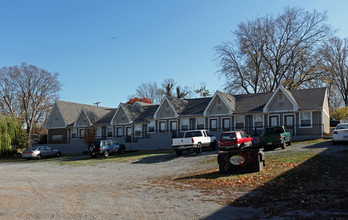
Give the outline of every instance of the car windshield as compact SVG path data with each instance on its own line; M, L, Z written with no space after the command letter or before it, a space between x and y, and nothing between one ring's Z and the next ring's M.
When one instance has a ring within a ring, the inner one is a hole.
M337 130L348 129L348 124L340 124L342 125L338 125L336 129Z
M221 139L222 140L232 140L236 138L236 134L234 133L224 133L226 134L222 134Z

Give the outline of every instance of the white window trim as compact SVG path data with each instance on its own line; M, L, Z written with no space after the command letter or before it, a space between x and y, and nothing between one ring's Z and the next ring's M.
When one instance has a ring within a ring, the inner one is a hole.
M253 129L255 129L255 128L258 130L263 130L264 128L264 115L262 114L261 114L257 114L253 115ZM261 128L256 128L255 123L256 121L255 120L255 116L260 116L261 115L262 119L262 127Z
M134 132L133 133L134 137L139 138L141 138L143 135L143 126L141 125L134 125ZM136 136L136 131L139 131L135 129L136 126L140 126L141 127L140 134L139 136Z
M278 101L282 102L283 100L284 102L284 95L285 97L284 93L278 93ZM282 97L282 99L279 98Z
M163 133L164 132L168 131L167 130L167 122L165 120L162 120L158 121L158 131L161 132L162 132L160 125L162 123L164 123L165 126L164 127Z
M181 118L179 119L180 123L180 126L178 130L181 132L185 132L190 130L190 122L189 118ZM182 127L183 123L182 125L182 120L184 119L188 121L187 127L188 125L187 130L183 130Z
M312 128L313 124L312 126L313 118L312 112L307 112L303 111L305 112L299 112L299 128ZM301 119L301 114L303 113L310 113L310 126L302 126Z
M281 123L280 118L281 120L280 114L269 114L267 118L267 123L268 127L271 127L270 121L270 117L277 116L278 118L278 125L277 126L281 125Z
M218 126L219 128L218 124L218 120L219 121L217 117L212 117L214 118L209 118L208 121L208 130L211 131L211 129L210 124L211 126L210 120L216 120L216 130L214 131L218 131Z
M206 127L206 118L202 117L198 117L203 119L203 125L205 129ZM196 128L198 131L198 120L197 119L199 118L196 118Z
M178 123L179 125L178 120L170 120L169 123L169 130L172 131L170 126L171 126L172 121L173 122L176 122L176 130L174 131L178 131L179 130L178 127Z
M235 116L234 117L234 130L239 130L237 131L245 130L245 115L237 115ZM237 117L242 117L240 116L244 117L243 124L243 128L241 129L237 129L236 127L237 121Z
M232 121L231 117L222 117L221 120L220 125L221 123L221 128L222 130L226 129L222 126L224 126L223 120L224 122L224 119L229 119L229 125L228 130L231 130Z
M147 130L146 128L148 134L149 133L155 133L156 131L156 121L154 120L151 121L155 123L153 123L154 127L153 125L154 129L154 131L149 131L149 125L150 123L147 124Z
M124 136L124 130L122 126L116 126L116 137L122 137ZM119 136L118 131L119 128L123 129L122 130L122 134Z

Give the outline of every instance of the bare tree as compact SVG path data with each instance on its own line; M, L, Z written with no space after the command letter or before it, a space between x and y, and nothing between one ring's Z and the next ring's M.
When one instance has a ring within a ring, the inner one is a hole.
M323 41L329 37L332 32L330 26L325 23L326 19L326 13L321 13L314 11L311 13L299 8L285 8L284 12L276 17L270 16L261 17L255 20L241 23L233 34L235 41L225 42L215 47L218 63L221 67L219 71L220 75L226 78L225 90L232 92L252 93L273 91L281 84L290 89L298 89L307 82L322 79L322 73L318 65L319 60L316 60L317 48Z
M174 88L176 84L175 80L171 78L169 78L165 79L162 83L162 94L165 95L169 96L173 96L173 88Z
M0 71L0 96L1 94L0 104L1 112L5 113L5 114L21 118L24 120L27 129L27 133L30 134L33 128L43 123L48 114L49 109L53 104L58 95L61 85L58 79L58 73L52 74L46 70L33 65L29 65L23 62L20 66L3 67Z
M189 87L185 87L183 88L179 86L177 86L176 89L176 97L180 99L182 99L186 98L186 97L189 93L190 92L188 88Z
M163 96L161 91L158 87L157 83L155 82L149 82L147 83L142 83L136 90L136 97L147 98L153 102L155 104L159 104L162 100L162 96Z
M327 73L327 77L329 81L330 86L332 86L332 90L337 91L341 96L343 100L345 105L348 106L348 42L347 38L341 39L337 37L333 37L328 41L326 42L321 50L321 53L323 57L325 62L323 68Z
M206 88L206 85L203 81L200 86L200 89L196 89L195 92L196 93L200 95L200 97L210 97L211 95L210 91Z

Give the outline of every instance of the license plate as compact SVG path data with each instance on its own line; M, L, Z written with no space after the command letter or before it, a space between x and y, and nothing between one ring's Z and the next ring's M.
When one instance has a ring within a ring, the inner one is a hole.
M272 142L268 142L267 145L272 145Z

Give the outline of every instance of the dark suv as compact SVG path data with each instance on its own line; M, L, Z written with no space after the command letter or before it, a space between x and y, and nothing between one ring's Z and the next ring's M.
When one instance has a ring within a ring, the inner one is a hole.
M125 145L123 144L119 144L111 140L98 140L100 141L95 141L91 142L88 146L88 150L90 154L92 157L96 157L99 155L101 155L105 157L105 158L112 154L118 153L119 154L124 154L125 152Z

